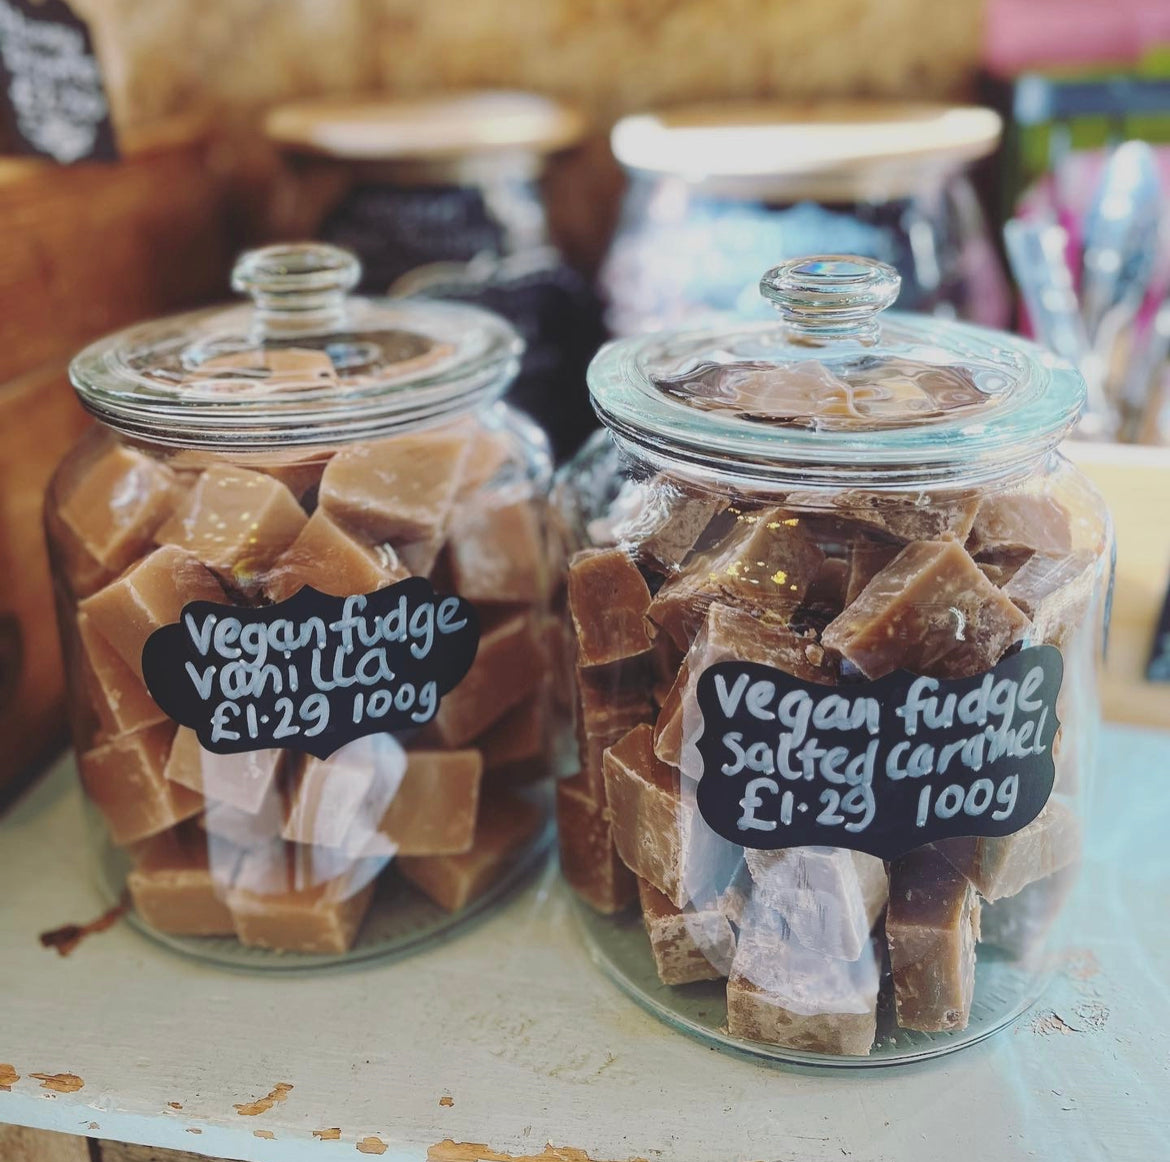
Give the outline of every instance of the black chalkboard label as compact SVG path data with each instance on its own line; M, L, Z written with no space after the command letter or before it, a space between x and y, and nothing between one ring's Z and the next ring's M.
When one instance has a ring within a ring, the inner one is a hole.
M1170 587L1168 587L1156 626L1146 669L1146 680L1155 683L1170 683Z
M39 155L63 164L86 160L115 160L117 155L108 101L89 29L64 0L0 0L0 117L4 147L8 152Z
M160 707L172 719L195 730L204 749L221 754L276 748L304 751L323 759L347 743L365 735L419 729L435 717L442 697L463 680L475 657L480 637L475 609L461 597L438 595L426 578L411 577L372 594L332 598L307 586L286 601L257 609L198 601L184 607L179 622L155 630L144 646L142 661L147 688Z
M703 766L696 799L705 821L721 836L741 846L768 849L810 845L846 847L891 860L931 841L960 836L1004 836L1020 830L1037 816L1050 796L1055 776L1052 744L1059 726L1055 707L1063 676L1063 659L1055 647L1044 645L1023 649L980 676L941 681L900 671L869 683L831 687L804 682L774 668L751 662L720 662L701 673L696 692L704 729L697 743Z

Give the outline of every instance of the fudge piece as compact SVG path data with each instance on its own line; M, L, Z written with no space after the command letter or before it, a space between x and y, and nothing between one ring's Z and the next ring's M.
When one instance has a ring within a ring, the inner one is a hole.
M977 565L981 572L994 584L1001 588L1005 587L1026 561L1008 559L1000 561L994 561L976 560Z
M150 548L155 532L171 511L179 490L175 474L158 460L119 443L113 443L89 465L58 508L61 521L73 534L90 557L112 573L119 573Z
M847 526L858 526L866 533L899 542L952 539L962 542L971 531L980 503L978 497L971 495L913 495L879 492L806 490L790 494L785 504L792 510L809 515L815 520L828 519L841 530L841 534L847 541L857 534Z
M829 611L833 614L839 613L844 607L850 572L850 561L842 557L826 557L808 589L804 604L813 609Z
M123 846L159 833L198 813L203 807L202 797L189 789L167 781L164 772L175 728L171 722L163 722L116 738L81 755L79 761L81 780L87 796L103 816L114 843Z
M1043 953L1048 936L1060 915L1077 878L1079 866L1072 864L1049 876L1036 880L1014 895L981 906L979 943L993 946L1027 965L1035 965Z
M225 900L228 881L218 882L211 871L206 839L198 831L180 827L147 839L134 853L134 866L127 877L127 885L135 911L144 922L159 931L174 935L209 936L234 934L234 924Z
M242 852L253 852L279 843L285 815L285 806L282 796L275 785L270 785L256 810L244 810L225 802L207 801L200 823L208 835Z
M746 865L753 881L753 899L783 916L794 937L808 950L854 961L868 944L870 933L886 904L889 886L884 863L876 857L850 849L823 847L799 847L774 850L745 849Z
M475 659L469 671L454 689L443 696L433 723L445 747L461 747L484 732L510 710L524 701L539 687L547 668L542 639L536 619L527 613L505 619L482 634Z
M596 672L580 671L578 679L577 736L581 774L588 786L590 795L599 803L606 803L602 755L606 750L639 724L652 722L654 715L654 706L645 684L618 677L603 669Z
M224 576L234 586L246 589L254 585L258 577L272 567L278 556L294 542L308 521L294 494L272 476L218 463L203 472L178 508L156 533L156 540L163 545L175 545L190 552L205 565Z
M466 852L454 855L400 857L395 864L405 878L441 907L450 912L461 910L488 890L514 863L541 828L543 813L538 806L526 799L504 792L484 796L481 801L473 846Z
M300 503L319 486L321 478L333 452L312 451L308 452L290 451L285 455L277 457L266 457L260 462L243 464L277 480L287 488Z
M607 812L590 794L588 785L582 775L556 781L556 811L561 870L566 881L583 900L600 913L611 914L622 910L632 902L637 891L635 877L619 857L613 843L611 824Z
M373 882L350 894L336 886L339 881L331 881L308 887L287 887L284 891L258 892L241 887L232 888L227 894L227 902L238 939L243 944L277 951L341 955L350 949L367 912L374 888Z
M688 777L697 779L701 773L697 753L689 753L683 744L696 738L702 726L696 698L698 680L707 668L723 661L748 661L768 665L806 681L829 685L834 684L836 675L833 663L816 641L747 611L714 602L708 609L703 627L698 633L656 720L654 735L655 754L663 761L681 768Z
M711 602L717 601L755 612L766 611L775 615L789 613L803 602L812 583L820 571L825 555L807 535L799 519L781 509L768 509L738 515L733 531L710 551L694 555L682 573L668 579L656 593L647 612L650 620L667 632L681 650L686 650L702 625Z
M582 667L604 666L640 655L653 648L651 628L645 617L652 600L647 584L629 556L622 549L590 549L577 552L570 561L568 576L569 607L577 638L578 664Z
M281 833L284 839L298 843L343 849L350 854L377 854L368 848L404 779L408 761L406 752L391 734L378 734L361 737L342 747L325 760L307 756L291 783L287 816Z
M180 726L175 736L165 768L165 776L170 781L202 794L206 799L227 804L243 812L258 814L271 792L283 759L284 751L272 749L223 755L202 749L194 730Z
M113 582L78 604L79 611L141 681L143 676L141 658L146 639L158 628L178 621L184 605L196 601L223 602L225 593L214 575L191 552L169 545L157 549Z
M653 751L651 726L642 723L603 753L605 801L610 816L615 846L624 863L638 876L649 881L680 908L693 900L704 903L714 900L730 878L740 860L740 849L712 832L697 812L692 789L684 795L678 772L657 759Z
M405 773L378 826L379 833L391 842L399 856L421 856L455 854L468 851L474 841L484 760L478 750L430 751L417 750L408 753Z
M720 894L716 905L736 931L744 925L753 893L753 882L745 864L741 864L727 886Z
M474 742L482 755L485 777L494 785L516 785L536 780L549 773L549 754L550 736L548 710L549 691L544 687L526 701L508 712Z
M444 543L443 537L437 536L430 538L398 544L397 550L398 558L412 576L431 577L435 572ZM437 585L441 590L445 586Z
M802 1051L844 1055L867 1056L875 1038L880 959L872 943L857 960L842 960L806 949L792 936L783 919L750 901L745 913L727 986L728 1032L733 1036Z
M448 549L456 593L474 602L518 603L530 604L542 601L547 593L549 578L541 524L535 505L529 496L518 499L481 495L462 503L452 521Z
M389 545L369 545L351 535L337 524L324 509L318 508L303 527L294 542L278 557L264 581L264 593L274 602L285 600L306 585L332 596L346 596L373 592L410 575Z
M897 556L901 549L900 544L890 544L857 539L851 546L849 553L849 565L844 602L846 606L851 605L870 581Z
M698 981L722 979L729 974L735 951L735 937L727 918L715 907L699 909L679 909L649 882L639 879L637 885L643 920L660 980L666 985L680 985Z
M166 720L166 716L150 695L144 683L120 655L92 625L89 617L82 612L77 619L78 633L82 648L83 677L103 732L112 735L130 733L145 726Z
M1071 548L1071 526L1069 513L1061 503L1046 495L1000 493L985 497L980 503L966 544L972 555L1037 552L1057 556L1067 555Z
M676 571L693 549L713 519L727 508L727 501L717 497L689 492L662 476L633 486L609 532L618 545L629 546L642 558L668 573Z
M1003 587L1003 591L1032 622L1028 640L1037 643L1045 642L1063 648L1074 633L1084 624L1096 583L1096 556L1086 553L1054 556L1038 552L1017 570Z
M1033 821L1016 833L1002 837L963 837L938 841L935 845L958 870L969 879L985 900L994 901L1014 895L1034 881L1049 876L1079 860L1081 845L1080 825L1076 814L1060 800L1052 798Z
M458 494L461 499L473 496L486 484L500 474L506 466L519 460L513 438L507 430L487 428L477 424L469 440L469 448L463 471Z
M892 968L897 1022L903 1028L929 1032L964 1029L968 1024L974 988L975 950L980 928L980 903L972 884L937 851L927 845L891 863L889 901L885 927Z
M960 542L948 540L911 543L869 582L855 601L827 627L822 636L823 645L839 652L871 680L901 668L941 679L974 675L993 667L1012 643L1022 637L1030 624L1022 612L982 574Z
M375 442L350 445L334 456L324 472L319 489L319 504L342 524L361 533L368 541L402 543L441 539L446 530L469 448L464 431L447 429L402 435Z

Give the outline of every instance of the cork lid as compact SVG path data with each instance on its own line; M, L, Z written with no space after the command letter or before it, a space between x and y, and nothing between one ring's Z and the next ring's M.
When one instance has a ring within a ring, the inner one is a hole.
M353 161L392 162L436 162L475 156L528 154L538 157L573 145L582 137L586 123L579 111L544 96L518 91L488 90L409 99L319 100L284 104L271 110L264 125L268 138L287 150Z
M617 123L610 136L614 154L627 169L680 177L708 191L730 196L805 198L824 201L848 201L909 196L964 165L990 153L999 141L1002 125L999 114L984 107L910 103L841 101L812 104L752 103L700 104L627 117Z
M321 243L276 245L242 254L232 272L232 289L250 295L252 302L211 308L133 326L90 345L74 359L69 373L83 405L111 428L155 442L178 446L263 451L287 445L326 444L373 436L468 409L501 393L517 370L522 343L510 324L492 313L464 305L422 300L366 298L349 294L360 278L359 261L348 251Z
M780 320L656 333L619 340L602 349L588 370L594 409L611 429L649 448L711 467L755 475L799 473L805 479L889 478L890 486L905 487L907 475L917 481L995 469L1027 447L1041 449L1058 441L1075 421L1084 402L1084 382L1074 368L1035 344L974 326L885 310L897 299L901 279L891 266L857 256L818 256L789 261L766 272L759 287Z

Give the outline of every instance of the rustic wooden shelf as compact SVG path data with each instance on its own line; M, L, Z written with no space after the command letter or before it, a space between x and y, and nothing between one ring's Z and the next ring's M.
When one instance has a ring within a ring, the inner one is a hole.
M1170 734L1117 728L1106 731L1093 802L1088 859L1073 919L1075 953L1039 1005L1012 1029L938 1062L871 1071L787 1070L715 1051L668 1029L633 1004L594 968L581 947L569 901L550 866L491 917L411 959L313 975L249 975L226 972L176 956L121 923L87 939L67 959L39 946L40 931L97 915L71 762L64 760L0 821L4 890L0 898L0 1059L21 1076L0 1089L0 1122L257 1162L324 1162L382 1149L388 1162L511 1156L660 1162L798 1159L802 1162L1068 1159L1146 1162L1165 1156L1170 1088L1170 834ZM264 1113L238 1110L259 1100ZM545 1155L546 1143L571 1151Z

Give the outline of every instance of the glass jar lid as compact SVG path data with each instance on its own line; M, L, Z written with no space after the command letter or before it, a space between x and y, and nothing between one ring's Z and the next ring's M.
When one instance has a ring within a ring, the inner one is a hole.
M911 197L958 168L990 153L998 143L1003 122L994 110L976 106L852 100L803 104L768 102L732 102L697 104L626 117L615 125L610 138L615 157L629 170L679 177L706 192L728 197L806 199L843 202Z
M436 302L350 296L362 273L357 259L348 251L319 243L273 245L241 255L232 272L232 289L251 295L252 303L211 308L133 326L88 346L71 363L70 376L83 405L106 424L128 435L174 446L261 452L279 446L331 444L380 435L470 409L501 394L517 371L523 345L513 328L500 317L474 307Z
M996 474L1055 445L1076 421L1084 401L1085 384L1073 366L1026 340L964 324L895 312L881 313L895 301L901 284L897 272L881 262L856 256L821 256L791 260L765 273L760 292L780 314L780 321L732 323L728 328L666 331L619 340L604 347L590 366L589 385L596 412L614 432L666 457L750 478L902 488L933 481L970 482Z

